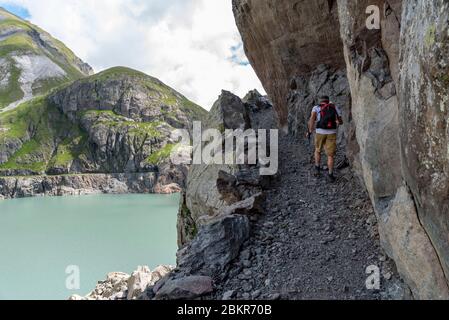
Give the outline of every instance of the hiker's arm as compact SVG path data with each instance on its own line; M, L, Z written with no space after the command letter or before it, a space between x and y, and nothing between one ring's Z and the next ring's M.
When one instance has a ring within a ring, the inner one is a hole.
M342 116L342 114L341 110L337 105L337 124L340 126L342 126L344 123Z
M344 124L343 118L340 116L338 116L337 119L337 123L340 127L341 126Z
M314 131L316 126L317 116L316 112L312 112L311 117L308 124L308 132L310 135Z

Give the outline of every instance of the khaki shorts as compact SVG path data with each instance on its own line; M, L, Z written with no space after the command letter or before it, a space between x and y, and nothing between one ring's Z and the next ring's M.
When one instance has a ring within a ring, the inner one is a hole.
M316 134L315 141L315 145L316 151L321 152L322 152L323 148L325 149L326 155L331 157L335 156L337 149L337 134L326 135L320 134Z

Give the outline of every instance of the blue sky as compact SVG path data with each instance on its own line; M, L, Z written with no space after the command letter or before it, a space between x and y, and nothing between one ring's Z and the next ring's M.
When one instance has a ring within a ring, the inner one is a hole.
M232 11L232 1L228 0L37 0L0 0L0 5L39 26L63 42L81 58L92 66L97 72L115 66L127 66L144 72L158 78L209 110L223 88L243 97L249 90L256 89L263 93L264 91L245 55L240 35L236 27Z
M0 1L0 6L12 13L24 19L28 19L30 18L30 14L28 10L24 7L23 6L11 3L2 3L2 1Z

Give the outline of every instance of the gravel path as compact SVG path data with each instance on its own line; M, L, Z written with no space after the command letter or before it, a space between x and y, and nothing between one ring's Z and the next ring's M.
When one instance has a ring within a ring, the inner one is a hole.
M280 174L278 180L267 193L266 214L252 221L252 237L245 245L239 259L233 263L228 277L223 283L217 284L218 290L211 299L290 299L294 300L309 299L402 299L405 291L392 263L382 252L380 248L374 211L364 189L348 168L337 171L337 183L329 185L324 178L314 178L311 169L311 150L306 146L295 143L288 137L282 137L280 148ZM381 271L381 290L368 290L365 283L368 276L366 268L372 265L378 266Z

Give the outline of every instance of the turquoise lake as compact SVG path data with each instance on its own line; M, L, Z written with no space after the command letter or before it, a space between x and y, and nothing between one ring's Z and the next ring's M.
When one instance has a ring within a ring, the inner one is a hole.
M177 240L176 222L180 195L100 195L73 197L55 197L19 199L0 201L0 300L8 299L45 300L63 300L74 294L85 295L91 291L99 280L104 280L109 272L116 271L131 273L140 265L146 265L152 269L161 264L175 265L176 260ZM80 273L80 290L70 290L66 289L66 279L70 276L66 272L67 266L78 266Z

